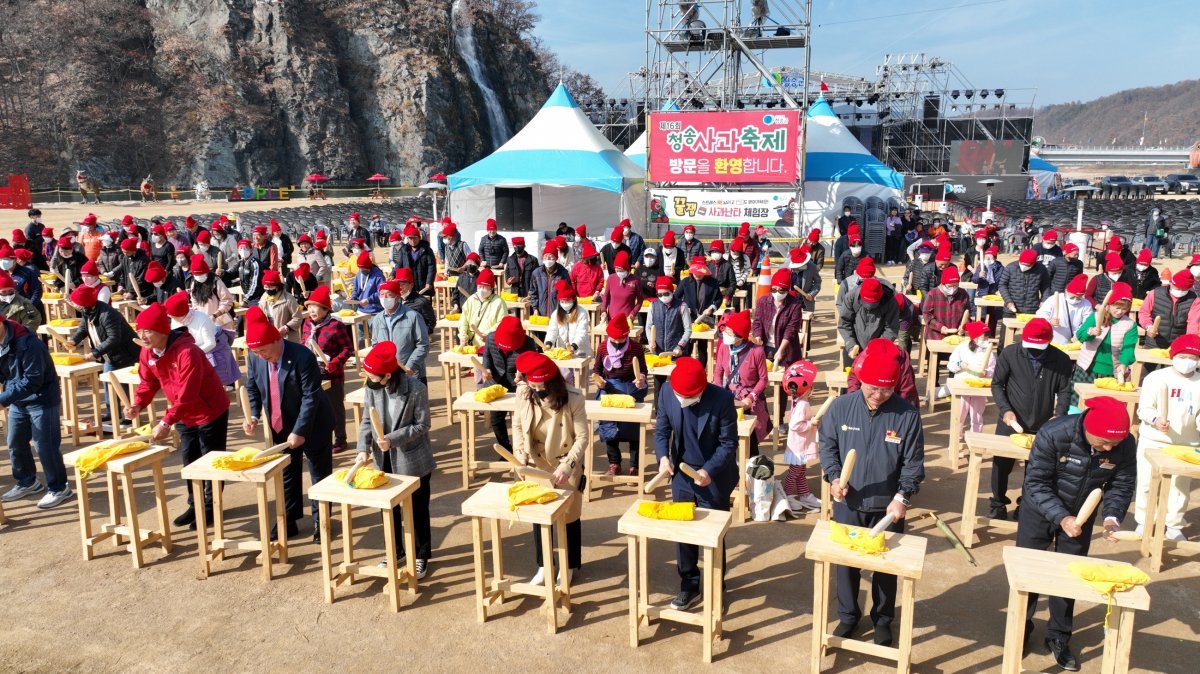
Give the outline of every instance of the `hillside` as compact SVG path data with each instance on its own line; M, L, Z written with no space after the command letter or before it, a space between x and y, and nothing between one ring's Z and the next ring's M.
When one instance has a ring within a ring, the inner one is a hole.
M35 186L70 184L79 168L106 184L133 184L149 173L161 184L189 185L202 177L216 185L297 183L312 170L339 180L361 180L377 170L391 176L394 184L419 184L435 171L455 171L486 154L494 146L486 100L497 102L509 129L520 129L551 91L545 67L527 34L500 9L516 9L516 18L528 21L530 3L515 0L168 0L35 0L5 4L5 21L0 23L0 173L29 172ZM481 73L491 82L486 95L475 80Z
M1142 135L1144 114L1146 119L1145 145L1188 146L1200 140L1200 80L1188 80L1169 85L1126 90L1085 103L1076 102L1046 106L1035 111L1034 134L1042 137L1050 144L1085 144L1105 145L1114 143L1118 145L1136 145Z

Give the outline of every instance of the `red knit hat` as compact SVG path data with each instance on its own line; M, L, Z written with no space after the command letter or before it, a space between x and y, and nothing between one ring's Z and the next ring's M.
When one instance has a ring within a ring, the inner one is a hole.
M1022 342L1034 345L1039 345L1044 346L1049 344L1052 339L1053 333L1050 323L1045 318L1037 317L1029 321L1022 330Z
M1200 254L1194 254L1190 260L1186 266L1194 266L1200 264Z
M89 260L83 264L80 270L81 275L99 276L100 274L98 267L94 261ZM12 251L6 245L4 249L0 249L0 257L6 257L3 252L6 248L8 251L7 257L13 257Z
M526 335L519 317L509 314L503 317L493 334L498 347L506 351L513 351L520 348L525 344Z
M725 321L725 326L741 339L748 339L751 328L751 313L748 309L728 316Z
M15 289L15 284L11 276L6 273L0 275L0 290L9 289Z
M1171 279L1171 285L1176 288L1185 290L1193 288L1195 281L1195 279L1189 270L1185 268L1177 272Z
M1018 259L1019 264L1032 265L1037 262L1038 256L1034 250L1030 249L1026 249L1021 252Z
M323 238L319 238L315 241L314 246L318 251L325 251L328 247L328 241ZM240 247L240 241L239 244Z
M310 293L309 297L303 302L306 306L310 304L315 304L331 311L331 291L328 285L320 285Z
M486 222L486 231L497 231L497 224L495 219L489 218Z
M421 234L419 228L413 224L408 224L404 229L403 233L405 238L414 237L420 238Z
M70 299L73 304L82 308L91 308L97 303L98 295L98 289L94 287L85 285L79 285L70 295Z
M953 265L949 265L942 270L941 279L942 284L947 285L958 284L960 281L960 273L957 267Z
M854 373L862 384L886 388L894 388L898 382L900 371L900 364L893 353L880 349L868 349L854 364Z
M402 267L395 270L394 275L394 280L398 282L404 282L412 284L415 283L415 278L411 268Z
M518 236L514 236L511 241L514 247L519 246L525 246L525 241L524 237Z
M59 240L57 245L59 249L69 249L73 248L73 244L69 236L63 235Z
M706 276L710 274L706 263L703 257L697 256L693 256L689 267L689 271L692 276Z
M278 286L283 284L282 278L279 272L274 270L268 270L263 273L262 284L265 286Z
M873 259L869 257L863 257L858 263L855 270L856 274L861 278L866 279L875 277L877 270Z
M770 285L771 289L779 289L790 290L792 283L790 270L785 269L780 269L773 273Z
M496 277L494 271L488 267L480 271L476 279L476 286L487 286L495 288L496 284Z
M1065 287L1065 291L1070 294L1077 295L1085 295L1088 278L1086 274L1080 273L1073 278Z
M699 396L705 389L708 383L706 370L702 364L694 358L686 356L675 360L675 367L670 377L670 384L673 392L680 396L687 397Z
M1058 232L1055 230L1049 230L1043 234L1042 239L1045 242L1057 242L1058 238Z
M544 258L550 256L557 259L558 253L558 246L556 242L550 239L544 246L541 256Z
M237 243L237 247L240 248L244 247L249 248L252 246L252 241L245 239L240 239Z
M586 224L582 224L575 228L575 232L578 236L586 238L587 232Z
M876 278L867 278L860 284L860 296L863 302L868 303L875 303L881 301L883 294L883 286Z
M31 260L33 256L33 252L27 249L22 248L16 250L15 253L18 262L22 264L26 264Z
M847 226L847 232L848 236L857 236L861 237L861 228L859 224L853 219Z
M1085 431L1089 434L1106 440L1117 441L1124 440L1130 434L1130 420L1127 408L1125 404L1109 396L1099 396L1087 400L1084 404L1088 409L1084 414L1083 423Z
M1073 243L1068 243L1063 246L1063 252L1064 256L1072 253L1076 253L1079 251L1079 247Z
M619 225L614 227L610 235L610 240L614 243L618 243L622 241L623 237L623 227Z
M197 254L192 256L189 269L191 274L208 274L211 270L203 254Z
M559 369L552 359L541 353L533 351L527 351L518 356L515 363L517 370L531 383L542 383L550 380L559 374Z
M280 226L277 221L272 217L269 221L269 227L271 233L279 233L282 231Z
M388 240L389 244L392 243L403 242L403 237L399 231L394 231L389 235Z
M280 333L268 319L262 309L256 306L251 306L245 316L245 333L247 348L254 349L275 343L281 339Z
M989 332L988 326L985 322L977 321L973 321L964 325L964 329L969 339L975 340Z
M446 224L442 229L442 236L455 236L457 233L457 227L453 224Z
M742 222L739 227L738 234L739 237L748 237L750 229L750 226L748 222Z
M614 340L628 338L630 331L629 322L625 313L619 312L610 317L606 327L606 332L609 338Z
M482 261L480 257L476 252L470 252L466 257L466 262L470 263L471 262L478 264Z
M395 342L388 340L382 340L373 346L363 360L363 369L370 374L381 377L386 376L398 370L397 348Z
M136 319L135 326L136 330L147 330L163 334L169 334L171 330L169 318L162 304L154 302L138 314Z
M196 236L196 240L198 244L211 244L211 234L206 230L201 230ZM301 237L302 242L304 237Z
M1136 260L1136 264L1145 265L1149 265L1152 261L1152 253L1150 249L1144 247L1138 254Z
M862 242L862 238L858 233L848 234L848 244L852 247L857 246L861 246Z
M711 253L715 251L722 253L725 253L725 248L724 243L721 239L717 239L712 242L709 247L709 252Z
M400 286L401 280L399 272L396 279L386 281L379 286L379 292L381 293L386 292L398 295L402 294ZM411 270L405 269L396 271L408 271L411 279Z
M987 230L983 229L980 229L975 232L974 237L977 241L980 240L984 240L988 238Z
M162 281L166 278L166 271L158 262L153 260L148 263L144 276L145 281L153 284Z
M555 284L555 289L558 300L574 300L577 296L576 290L570 282L561 278Z
M999 252L998 246L992 246L985 250L984 255L990 255L994 258L998 256Z
M598 255L597 251L593 243L589 240L585 239L581 244L581 259L589 259Z
M15 245L22 245L27 243L27 239L22 229L14 229L12 236L12 243Z
M1121 271L1125 268L1125 264L1118 253L1110 253L1106 255L1105 264L1105 272L1117 272Z
M740 236L733 238L730 244L730 251L745 253L745 244L744 239Z
M806 240L812 244L815 244L819 242L821 234L821 230L818 228L813 228L809 233Z
M1114 282L1109 292L1108 300L1110 304L1122 301L1127 301L1132 302L1132 288L1128 283L1120 282Z
M1108 250L1114 252L1120 252L1123 247L1123 244L1119 236L1114 236L1108 241L1107 248Z
M613 265L614 269L620 269L628 271L630 267L628 252L621 250L615 255Z
M673 291L674 289L673 279L668 276L658 276L655 283L656 292L665 290L668 291Z
M181 318L187 315L190 310L190 298L186 291L180 291L167 298L164 305L167 315L173 318Z
M1192 334L1183 334L1178 337L1171 343L1170 350L1170 356L1173 358L1178 355L1190 355L1200 358L1200 336Z
M676 244L676 240L674 232L669 229L663 236L662 242L662 246L666 248L674 247Z
M792 248L789 252L789 260L792 265L799 265L803 263L806 253L802 248Z
M684 226L683 231L685 233L696 233L696 226L689 224Z
M252 230L254 234L258 234L265 235L268 233L268 227L264 225L255 226Z

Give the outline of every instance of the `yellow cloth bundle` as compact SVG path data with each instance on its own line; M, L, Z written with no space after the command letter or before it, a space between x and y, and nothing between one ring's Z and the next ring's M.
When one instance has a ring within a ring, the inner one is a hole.
M458 320L462 317L460 312L452 312L454 313L449 313L444 316L444 319L452 321Z
M553 360L566 360L572 358L574 354L570 348L566 347L555 347L548 349L545 353L546 356Z
M1144 301L1143 299L1134 298L1131 303L1131 310L1135 311L1143 305Z
M233 453L233 454L216 458L212 462L212 467L220 470L237 471L245 470L262 464L278 456L276 455L259 458L254 458L262 450L259 448L244 448Z
M586 296L577 298L577 303L580 305L595 305L595 299L591 296Z
M637 512L641 516L654 519L682 521L694 521L695 504L691 502L653 502L645 501L639 503Z
M765 362L767 372L771 372L775 370L775 363L771 360L766 360Z
M713 328L705 323L692 323L692 332L709 332Z
M1069 562L1068 570L1087 583L1094 589L1104 595L1108 599L1105 618L1105 628L1107 629L1113 601L1113 593L1128 591L1134 587L1148 583L1150 579L1146 573L1129 564L1113 564L1096 561Z
M449 276L446 278L446 282L454 284L456 284L459 278L458 276Z
M52 361L57 365L73 365L81 363L85 360L83 356L77 354L62 352L52 352L51 355Z
M739 422L743 421L744 417L745 409L743 408L736 408L737 421Z
M1170 354L1170 350L1166 348L1157 348L1153 349L1147 349L1148 353L1153 356L1158 358L1169 359L1171 358Z
M1003 301L1002 295L997 294L989 294L982 297L981 299L989 301Z
M648 299L644 299L642 302L642 306L645 307L649 307L652 301L652 300Z
M331 290L336 291L345 291L345 286L341 279L335 277L332 282L331 286Z
M115 440L89 447L81 452L75 462L75 466L82 477L86 478L103 466L111 459L118 456L148 449L149 443L142 441L127 441Z
M527 481L516 482L508 488L508 497L510 510L516 511L519 506L526 505L542 504L550 502L558 498L558 494L551 489L535 482Z
M652 368L670 366L673 362L672 356L668 354L654 355L656 354L645 354L645 360L648 368Z
M961 344L963 340L962 336L958 335L950 335L943 337L942 341L946 344L951 345L957 345Z
M861 554L876 556L888 552L883 532L873 537L869 535L870 531L868 528L849 526L836 522L831 522L831 541Z
M133 430L133 434L138 435L153 435L153 423L147 423Z
M1168 445L1162 449L1167 455L1182 461L1193 464L1200 464L1200 448L1191 447L1179 445Z
M633 408L636 403L634 399L631 395L623 394L606 394L601 396L600 401L602 407L615 408Z
M968 377L963 380L969 386L979 388L987 388L991 386L992 382L991 378Z
M478 390L474 394L474 399L479 402L489 403L502 397L507 394L507 390L503 385L495 384Z
M1093 384L1102 389L1127 392L1136 390L1136 386L1131 382L1118 382L1114 377L1102 377L1094 379Z
M531 325L545 326L549 324L549 316L544 316L533 315L529 316L528 320Z
M1026 323L1033 319L1035 316L1034 314L1024 313L1017 313L1015 316L1016 320L1021 323Z
M517 301L519 298L518 294L514 292L501 292L500 295L503 300L507 302Z
M355 489L373 489L382 487L388 485L388 479L382 471L372 468L363 466L355 473L352 487ZM347 469L343 469L335 472L335 478L345 485Z
M1082 344L1078 342L1067 342L1069 343L1055 345L1062 351L1067 352L1081 351Z
M1034 439L1034 434L1017 433L1010 436L1010 441L1015 445L1027 449L1031 449Z
M64 295L60 292L45 292L42 296L43 299L61 299Z
M54 319L48 322L51 327L78 327L80 323L80 319Z
M478 355L478 348L470 345L461 345L452 348L450 352L465 355Z
M344 309L337 312L338 316L346 317L350 317L355 316L357 312L352 309Z

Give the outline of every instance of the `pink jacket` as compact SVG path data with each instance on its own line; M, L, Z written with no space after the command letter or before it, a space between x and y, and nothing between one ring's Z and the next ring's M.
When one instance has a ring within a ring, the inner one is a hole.
M760 442L770 430L771 422L764 393L768 384L765 353L762 347L747 342L744 354L739 363L740 383L735 387L731 387L728 382L731 378L729 347L722 341L718 341L715 363L713 383L724 388L729 388L737 400L751 399L752 403L744 414L754 416L757 421L754 431Z
M1169 292L1169 286L1164 286L1160 289L1155 289L1148 292L1141 306L1137 312L1137 323L1144 329L1150 328L1154 321L1153 310L1155 302L1155 292ZM1188 334L1196 334L1200 324L1200 297L1193 301L1188 312L1186 329Z
M789 420L789 427L785 455L785 461L787 465L807 465L808 461L816 460L818 456L817 426L811 423L812 410L807 398L803 398L794 401Z

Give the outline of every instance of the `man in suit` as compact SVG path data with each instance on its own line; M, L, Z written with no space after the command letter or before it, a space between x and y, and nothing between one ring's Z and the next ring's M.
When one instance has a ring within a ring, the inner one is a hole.
M672 475L672 502L693 502L699 507L726 511L730 510L730 497L739 479L736 455L738 440L736 412L732 392L708 383L704 366L694 358L684 357L677 360L668 384L662 390L655 432L655 452L659 462L659 471ZM677 548L677 566L681 581L681 590L670 606L678 610L690 609L701 599L697 546L679 544ZM675 468L683 462L695 469L697 477L693 479Z
M299 344L284 340L260 308L253 307L246 313L246 343L251 352L246 386L251 408L252 418L243 422L245 434L252 436L257 432L258 418L265 413L274 445L287 441L292 461L284 470L284 497L287 516L287 535L291 537L299 533L295 522L302 516L302 480L300 465L301 453L307 458L310 480L315 484L332 473L332 452L333 410L321 387L321 369L314 354ZM311 505L314 524L314 543L320 540L316 502ZM271 538L275 540L277 533L273 528Z

